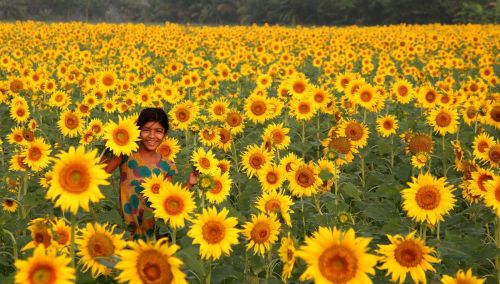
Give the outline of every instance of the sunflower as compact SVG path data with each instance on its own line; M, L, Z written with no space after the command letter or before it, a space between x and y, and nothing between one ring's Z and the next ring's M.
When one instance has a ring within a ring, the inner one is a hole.
M455 109L441 108L437 108L430 111L430 113L427 117L427 121L429 125L433 127L436 132L443 136L447 134L447 133L452 134L458 131L458 115Z
M265 89L271 87L272 83L272 77L268 74L259 74L256 80L257 86L257 87Z
M31 233L32 241L26 244L20 251L23 251L41 246L45 248L51 247L54 241L52 235L50 228L50 222L43 218L37 218L30 221L28 229Z
M64 255L57 256L55 250L47 250L43 247L39 247L34 250L33 256L25 260L16 260L15 264L17 271L15 277L15 284L34 284L43 283L66 284L74 283L75 279L75 269L69 266L71 259Z
M473 276L471 267L465 272L462 270L457 271L456 275L454 277L447 275L443 275L441 279L442 284L482 284L484 283L486 279L478 278L474 276Z
M413 98L414 97L414 93L412 85L406 80L404 79L400 79L393 83L391 87L391 92L397 101L398 102L402 104L406 104L410 102Z
M431 136L422 133L418 133L416 134L410 134L409 139L408 137L407 143L406 152L411 154L414 155L421 152L432 154L434 143Z
M249 145L246 149L242 154L242 160L243 168L249 178L250 178L257 174L258 170L259 170L273 159L273 154L267 151L256 145Z
M268 106L267 98L262 96L256 95L251 95L246 98L244 108L246 115L246 117L256 124L265 122L267 118Z
M297 166L303 163L303 159L298 156L294 153L293 152L289 152L286 156L280 159L280 164L279 166L288 174L295 170Z
M124 249L126 245L126 241L122 240L123 234L117 235L112 234L116 226L116 225L111 226L109 229L107 224L102 225L97 223L95 224L87 223L85 228L80 230L81 234L77 238L75 242L78 246L80 248L77 254L80 258L80 262L84 265L82 271L85 272L90 269L93 277L97 278L100 274L107 275L111 272L110 268L102 263L101 260L111 264L115 262L113 256Z
M86 211L89 211L89 202L97 202L104 197L99 189L99 185L109 185L107 179L110 175L104 170L104 165L98 165L97 149L86 153L84 147L80 146L78 148L70 147L68 152L62 152L58 155L53 168L53 176L50 187L47 192L46 198L55 201L55 206L60 208L65 211L69 210L75 215L80 207Z
M495 143L489 148L488 153L487 160L492 168L498 168L500 164L500 143Z
M57 107L61 109L65 108L70 102L69 96L65 92L59 91L55 91L57 92L52 93L49 100L49 105Z
M321 188L321 189L325 191L329 191L332 186L334 182L334 180L338 178L340 173L339 167L337 166L335 162L325 158L321 158L321 159L317 161L319 171L319 175L322 181Z
M172 227L176 229L184 227L185 223L185 220L190 220L190 215L196 207L196 205L194 201L193 192L187 190L177 183L166 183L165 189L158 194L152 196L148 199L151 203L151 207L155 216L162 219Z
M489 148L493 146L495 144L495 140L487 133L484 132L474 137L473 146L472 145L473 150L473 154L475 158L476 159L484 161L488 160L488 156Z
M161 154L164 159L174 161L177 155L180 150L179 142L176 138L172 137L165 136L165 137L161 144L157 147L156 152L160 154Z
M321 179L319 176L319 170L317 166L311 162L307 163L301 163L294 169L288 174L289 188L293 195L298 197L307 196L305 197L311 196L317 192L319 187L321 184Z
M494 178L485 182L486 193L484 195L484 202L486 206L491 208L494 212L500 219L500 176L494 176Z
M290 128L288 128L284 127L283 123L278 124L272 123L267 126L264 130L262 136L264 141L270 141L272 146L274 146L278 149L287 149L290 144L290 138L289 134Z
M193 238L193 244L199 244L201 257L203 259L209 259L216 260L220 258L222 254L229 255L232 250L231 246L239 243L238 239L239 229L236 228L238 221L236 217L227 217L229 211L224 207L219 213L215 207L207 208L209 209L204 208L202 214L199 214L187 234L189 237Z
M192 122L194 122L199 112L199 107L194 103L190 101L186 101L184 102L179 102L170 110L169 114L172 119L173 123L175 129L184 130L188 130Z
M213 153L212 150L206 151L201 147L194 151L192 155L191 160L198 171L201 173L209 175L213 174L218 170L217 166L218 162Z
M396 134L396 130L398 129L398 122L396 116L392 115L385 115L385 116L377 118L376 122L377 126L377 131L384 137L388 137L393 134Z
M100 88L102 88L107 91L109 90L113 90L118 86L117 82L118 80L116 75L114 71L112 70L106 69L108 70L104 70L98 74L98 83Z
M160 239L155 244L141 240L129 243L129 249L125 249L118 252L121 258L114 268L120 270L120 274L115 279L122 283L125 282L132 284L150 284L161 283L186 284L185 275L180 269L183 262L173 255L179 250L179 246L175 245L168 245L167 239Z
M236 110L229 110L227 113L225 120L225 127L230 129L231 133L235 134L239 134L243 132L245 125L245 116L238 111Z
M159 194L160 192L164 190L166 181L165 180L165 176L161 173L158 174L152 173L151 176L143 179L140 185L143 188L141 192L142 195L148 198L152 197L151 196Z
M356 237L353 229L344 232L335 228L319 227L318 231L314 232L313 237L306 237L305 244L295 253L298 257L303 259L307 263L307 268L301 277L301 281L314 278L315 283L343 283L347 284L360 283L372 283L367 274L375 275L375 271L374 267L377 262L377 256L368 253L368 246L371 239L363 237Z
M233 141L231 131L225 128L218 128L217 131L218 134L220 139L218 139L216 146L216 147L221 149L225 152L229 151L229 150L231 147Z
M426 222L429 224L434 225L443 220L443 215L447 214L454 206L456 201L455 197L452 193L454 189L452 185L448 185L445 178L435 178L429 173L424 174L419 174L417 178L412 177L412 182L407 183L409 187L401 191L403 202L403 208L407 213L408 216L419 222Z
M370 111L374 111L374 108L378 101L379 99L380 101L379 95L375 88L369 84L364 84L353 94L354 96L354 100L357 104L366 109Z
M104 126L102 121L96 118L94 118L88 123L87 130L92 132L96 137L101 137L104 133Z
M425 152L420 152L413 155L412 154L411 162L412 166L418 169L420 169L424 167L430 160L430 158L431 158L429 154Z
M486 114L486 124L490 125L494 127L498 130L500 129L500 105L497 101L497 103L493 105L488 107L488 110Z
M280 191L270 191L268 192L263 192L261 196L256 200L256 207L262 212L269 214L276 214L279 212L281 216L285 222L289 227L292 227L291 219L290 214L295 212L290 208L294 203L290 196L286 195Z
M209 109L210 117L215 121L221 121L221 122L225 120L229 106L229 102L224 98L213 101L213 102L210 103Z
M348 85L349 85L350 81L356 78L355 74L349 73L343 73L345 74L340 74L336 76L334 85L336 90L339 92L344 92Z
M13 129L12 127L10 134L7 135L7 140L9 144L15 144L19 145L26 144L27 141L24 138L23 133L23 129L19 127L14 127Z
M9 171L21 171L23 172L27 170L27 167L24 161L26 159L20 154L13 154L9 162Z
M140 131L134 121L132 117L127 118L119 117L119 121L120 122L116 123L110 120L105 127L103 136L106 141L106 147L110 149L114 155L118 156L123 155L129 155L133 152L137 150L139 146L137 142L140 140Z
M439 96L439 95L434 87L427 85L428 86L421 87L416 95L419 103L423 108L427 108L428 109L433 107L437 104Z
M297 98L301 98L309 96L312 90L309 81L305 76L305 75L298 73L297 75L293 76L285 81L285 85L288 91L293 97Z
M16 212L18 206L17 202L13 199L8 198L4 198L2 201L2 209L6 212L12 213Z
M358 153L358 151L349 138L345 137L339 137L333 136L335 137L329 137L320 142L324 148L323 151L327 159L332 160L336 163L337 167L353 161L354 157L354 154Z
M414 237L416 231L413 231L406 236L396 235L395 236L387 235L388 239L392 243L388 245L378 245L377 253L380 254L380 259L382 263L379 269L387 270L386 275L391 275L392 282L404 283L408 272L409 272L412 278L415 283L426 283L425 271L435 271L431 264L440 262L439 259L431 255L435 250L425 245L422 239Z
M217 171L213 178L212 185L206 193L206 197L208 201L215 204L219 204L223 202L229 195L231 189L232 181L229 176L229 171L221 172L223 171Z
M306 97L302 97L298 99L292 99L289 103L290 115L294 117L298 120L304 121L308 121L315 115L317 111L317 107L313 102L312 98L308 96Z
M222 173L229 172L231 165L231 161L226 159L223 159L218 161L218 165L217 165L221 172Z
M476 170L471 173L471 178L469 186L472 191L477 195L484 196L487 191L485 185L486 182L493 179L495 175L491 170L489 170L481 168L477 168Z
M203 145L207 147L211 147L217 143L220 138L218 134L216 129L211 127L205 127L200 130L199 135L199 140Z
M293 271L295 265L296 255L296 248L293 240L290 236L289 232L288 235L281 238L281 244L279 250L278 249L280 259L283 264L282 276L282 280L285 281L290 278Z
M285 171L280 167L276 166L271 163L267 163L257 171L257 177L261 185L263 191L267 192L274 191L280 188L285 180Z
M279 232L281 225L276 219L276 215L267 216L261 213L262 214L256 215L252 214L251 221L247 221L244 225L244 234L248 242L246 246L246 250L254 249L254 254L258 253L262 256L264 256L265 252L271 250L272 245L277 241Z
M64 249L70 244L71 236L71 228L66 222L63 218L56 218L50 222L51 224L51 228L53 236L54 244L58 247Z
M28 106L22 105L11 105L10 110L10 117L15 120L16 123L19 124L25 122L27 122L30 116L30 112Z
M64 136L73 137L80 135L84 128L81 116L76 112L71 110L67 110L62 113L61 113L60 117L58 121L58 126L61 132Z
M32 170L36 172L40 171L48 166L50 162L50 158L51 148L49 144L46 144L43 138L36 138L28 144L25 150L21 156L24 157L24 161Z
M347 137L353 145L357 148L362 148L367 145L367 141L369 133L369 129L364 125L366 124L357 122L356 120L351 119L349 120L345 120L341 122L339 128L338 132L340 137Z

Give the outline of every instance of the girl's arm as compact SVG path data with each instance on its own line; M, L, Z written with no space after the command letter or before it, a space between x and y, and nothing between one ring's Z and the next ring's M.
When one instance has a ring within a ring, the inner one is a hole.
M119 166L123 159L123 156L119 155L121 156L113 156L108 158L104 156L101 159L100 163L102 164L102 163L106 164L106 167L104 168L107 173L111 173Z

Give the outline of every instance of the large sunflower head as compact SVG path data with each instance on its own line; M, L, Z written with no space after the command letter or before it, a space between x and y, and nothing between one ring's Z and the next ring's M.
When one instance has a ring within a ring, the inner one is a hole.
M188 232L189 237L193 238L193 244L200 244L200 252L202 259L210 259L217 260L223 255L229 255L232 250L231 246L239 243L238 242L239 229L236 228L238 222L235 217L226 217L229 211L223 208L219 213L215 207L213 207L206 209L204 207L202 214L199 215Z
M180 259L174 256L179 247L176 245L168 245L167 239L161 239L155 243L140 241L129 243L129 249L124 249L119 252L121 259L115 266L120 272L116 278L119 282L140 283L148 284L167 283L186 284L185 275L180 268L183 263Z
M123 155L129 155L133 152L137 150L139 146L137 142L140 140L140 131L132 117L126 118L119 117L119 121L120 122L116 123L110 120L105 127L104 134L104 138L106 141L106 146L112 151L114 155L118 156Z
M206 151L201 147L200 146L193 154L191 160L196 168L200 173L207 174L213 174L218 170L217 166L218 162L215 156L211 150L207 151Z
M356 237L354 229L350 229L346 232L341 231L336 228L319 227L312 237L306 237L304 245L300 247L296 254L306 262L307 268L300 280L305 280L313 278L316 283L359 283L370 282L369 278L367 274L375 274L374 266L377 264L377 256L368 253L370 238Z
M486 193L484 196L484 201L485 205L491 208L496 215L500 218L500 176L496 176L491 180L490 180L485 183Z
M398 122L395 116L393 115L385 115L385 116L377 118L377 131L384 137L388 137L393 134L396 134L396 130L398 129Z
M433 149L434 143L431 136L428 135L423 133L416 133L418 134L411 135L408 139L406 150L413 155L414 155L420 152L428 153L432 153Z
M293 170L288 174L289 187L292 194L299 197L306 196L311 196L317 192L319 187L321 184L321 179L319 176L319 170L318 166L311 162L309 163L301 163Z
M242 160L243 168L248 176L251 177L258 174L257 173L260 169L272 160L273 154L258 146L254 145L250 145L242 155Z
M257 171L257 176L263 190L267 192L274 191L280 188L285 180L285 171L280 167L276 166L271 163L268 163L261 168L261 169Z
M107 179L110 175L103 169L104 165L98 165L97 149L87 153L83 146L77 148L71 147L68 152L62 152L58 155L53 168L53 175L50 187L46 194L46 198L55 201L55 205L65 211L69 210L75 215L80 207L87 212L89 209L89 202L97 202L104 198L98 186L110 184Z
M162 155L164 159L174 161L177 155L180 150L179 142L176 138L172 137L165 136L165 137L161 144L157 147L156 152L157 152Z
M482 284L487 280L483 278L479 278L473 275L472 270L470 267L465 273L462 269L458 270L455 276L443 275L441 279L442 284Z
M61 132L64 136L73 137L75 137L81 133L84 129L84 127L82 119L79 113L69 110L67 110L62 113L61 114L58 122L58 126Z
M50 145L45 142L43 138L35 138L32 142L28 143L27 147L22 155L24 158L24 162L33 170L38 172L45 168L49 165L50 161L50 155L51 149Z
M290 208L294 203L290 196L286 195L280 191L271 191L269 192L264 192L256 201L256 208L262 212L268 214L280 214L286 224L290 227L292 226L290 214L294 212Z
M430 115L427 118L428 122L434 129L438 133L443 136L448 133L451 134L455 133L458 129L458 115L455 109L437 108L430 111Z
M78 256L80 257L80 261L83 265L83 270L84 272L90 269L94 278L95 278L101 274L108 275L112 270L100 261L104 260L109 263L113 263L116 261L112 257L125 248L126 242L122 239L123 233L119 235L112 234L116 225L115 225L108 229L108 224L103 224L105 225L87 223L85 228L81 229L81 233L76 240L76 243L79 247Z
M361 148L367 145L367 141L369 133L368 129L364 123L357 122L356 120L351 119L349 120L344 120L340 125L338 131L340 137L347 137L354 146L358 148Z
M70 266L71 259L64 255L57 255L55 250L46 249L40 246L35 249L33 255L26 260L16 260L15 263L17 270L15 277L15 284L34 283L73 283L75 280L75 269Z
M189 220L191 219L190 215L196 207L193 195L193 192L189 191L177 183L165 183L165 189L159 192L159 194L153 195L149 198L155 217L161 218L173 228L181 228L185 226L185 220Z
M417 178L413 177L411 182L407 183L409 187L401 191L403 199L403 208L411 218L420 222L425 222L432 225L444 220L443 216L448 213L454 207L456 200L455 196L452 194L454 189L452 185L448 185L445 178L436 178L428 173L419 175Z
M269 216L262 214L256 215L252 215L251 221L247 221L244 225L244 234L248 242L246 246L247 250L254 249L254 254L259 253L262 257L266 251L271 250L271 246L277 241L279 232L281 225L276 219L276 215L273 214Z
M283 263L282 278L285 282L289 278L290 278L294 268L296 259L296 248L293 240L290 236L289 232L288 235L281 238L281 244L279 250L279 255L280 259Z
M212 180L211 186L206 193L206 197L208 201L212 203L219 204L223 202L229 196L231 188L232 182L231 178L229 176L229 172L218 171L213 177L213 182Z
M396 282L403 283L409 271L414 283L426 283L425 274L426 270L435 271L431 264L440 262L439 259L431 255L435 250L425 245L423 240L414 236L416 231L413 231L406 236L396 235L394 236L388 235L391 244L387 245L379 245L378 254L379 252L382 263L382 265L378 268L386 270L388 275L390 274L392 282Z

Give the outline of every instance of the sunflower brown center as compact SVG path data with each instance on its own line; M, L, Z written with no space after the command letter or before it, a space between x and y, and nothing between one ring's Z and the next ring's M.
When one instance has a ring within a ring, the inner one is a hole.
M93 258L98 257L109 257L114 254L115 248L115 247L112 241L109 237L102 233L95 233L95 234L91 236L88 242L87 248L89 253Z
M172 151L169 145L164 144L162 145L158 148L158 152L162 155L166 157L169 157L171 152L172 152Z
M190 112L186 109L180 108L176 113L176 117L179 122L185 122L189 120L190 116Z
M359 123L355 122L352 122L348 123L345 129L345 136L354 141L357 141L363 138L364 130L362 126Z
M324 251L320 256L318 260L318 267L321 274L327 279L333 283L345 283L355 277L358 266L358 260L355 254L349 249L340 245L334 245L324 250Z
M225 229L224 225L220 222L214 221L208 221L203 225L202 229L202 233L203 237L207 242L211 244L215 244L219 243L224 239L225 233Z
M69 114L64 121L67 128L71 130L77 128L79 125L79 121L77 116L73 114Z
M41 159L42 155L42 151L37 147L31 147L33 148L29 148L28 152L29 160L33 161L37 161Z
M20 107L22 108L18 108L16 112L17 116L20 117L24 117L24 116L26 112L24 109L25 108Z
M306 188L312 186L314 183L314 174L313 170L308 167L301 167L296 171L295 176L295 181L302 187Z
M451 123L451 117L449 113L445 112L441 112L437 114L435 120L436 124L440 127L446 127L450 125Z
M199 161L199 165L204 169L209 169L211 166L210 160L209 159L205 157L201 157Z
M386 130L392 130L393 128L393 122L390 120L385 120L383 123L383 128Z
M171 267L168 261L168 257L166 257L157 251L155 250L148 250L141 253L138 257L136 266L138 274L143 283L152 284L167 283L171 283L173 279L173 275L171 271Z
M265 205L265 208L266 212L271 213L273 213L280 209L281 203L279 200L275 199L270 199L272 200L267 201Z
M277 183L279 178L278 177L276 173L274 172L268 172L266 176L266 180L269 184L273 185Z
M271 234L271 228L270 224L266 221L263 221L256 223L251 231L250 236L251 234L251 238L255 243L260 244L265 243L269 238Z
M314 96L314 101L317 103L322 103L325 99L325 95L322 93L316 93Z
M158 194L159 192L160 186L159 184L155 184L151 187L151 190L154 194Z
M223 144L224 144L228 143L231 139L231 132L230 134L229 130L222 128L219 129L220 142Z
M426 101L429 103L431 103L435 101L436 99L436 93L433 91L428 91L425 96Z
M489 114L490 114L491 119L497 123L500 122L500 106L496 105L498 106L495 106L491 109Z
M416 201L419 207L426 210L432 210L438 207L440 203L441 198L440 193L434 186L428 185L426 185L419 188L416 194Z
M224 114L225 110L225 107L221 105L218 105L214 107L214 110L213 110L216 115L220 115Z
M102 82L106 87L109 87L113 85L114 83L114 78L112 76L108 75L103 77Z
M477 182L477 185L480 190L484 192L486 192L487 191L485 187L485 182L489 181L487 180L491 180L494 178L489 174L486 173L484 174L479 175Z
M500 187L498 184L495 189L495 199L498 201L496 202L500 202Z
M57 242L62 245L68 243L70 239L70 236L67 230L63 229L59 229L57 232Z
M340 85L344 88L346 88L347 84L348 85L350 81L351 80L344 78L342 80L341 78Z
M408 145L409 151L414 155L418 153L419 152L423 152L428 153L432 152L433 145L432 140L432 138L424 134L418 134L414 136L413 136L410 141Z
M242 116L237 113L231 113L227 115L226 121L230 127L236 127L240 125L241 125L242 121Z
M266 103L262 101L253 101L250 107L251 112L255 115L259 116L265 114L266 110Z
M277 144L281 144L284 140L286 135L279 130L274 130L271 135L274 143Z
M362 91L360 95L360 99L364 102L370 102L372 98L372 96L371 92L367 91Z
M209 191L213 194L217 194L221 192L222 190L222 183L218 180L214 180L214 185L212 189Z
M299 113L303 114L307 114L311 112L311 105L310 107L309 103L305 102L300 102L298 106L298 109Z
M56 273L55 268L51 265L44 263L37 263L30 269L29 276L30 284L52 284L56 282Z
M88 189L90 182L90 178L91 180L90 174L86 165L75 162L66 165L61 171L59 175L60 184L63 190L72 193L76 193L76 194L84 192Z
M113 138L114 142L120 146L124 146L128 144L129 140L129 132L124 129L116 129L113 133Z
M405 240L398 245L394 252L394 256L397 262L401 265L408 268L415 267L421 263L423 259L423 253L422 249L419 244L412 240Z
M293 85L293 89L296 93L301 94L305 91L306 87L306 85L302 82L298 81L300 82L295 82Z
M34 240L36 244L43 244L46 248L50 246L51 242L51 237L47 230L48 229L43 226L39 226L41 227L36 228L34 233L33 236L33 240Z
M397 89L398 95L402 96L403 97L407 96L408 94L408 89L407 87L403 85L404 86L399 86Z
M476 117L477 112L475 108L471 106L469 106L466 111L466 114L469 119L472 119Z
M22 133L23 138L27 141L31 141L30 142L34 140L34 133L32 131L28 130L23 130Z
M489 149L488 154L489 160L494 163L497 164L500 162L500 145L497 144Z
M176 196L170 196L165 199L163 206L168 215L174 215L174 216L179 214L183 211L184 207L184 203L182 199L180 197Z
M263 165L265 160L264 159L260 153L252 154L249 160L249 164L250 164L252 168L256 169L260 169Z

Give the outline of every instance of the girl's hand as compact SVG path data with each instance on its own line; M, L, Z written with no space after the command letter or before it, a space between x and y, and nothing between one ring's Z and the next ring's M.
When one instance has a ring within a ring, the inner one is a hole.
M197 183L199 172L194 169L190 172L187 183L189 187L191 187Z

